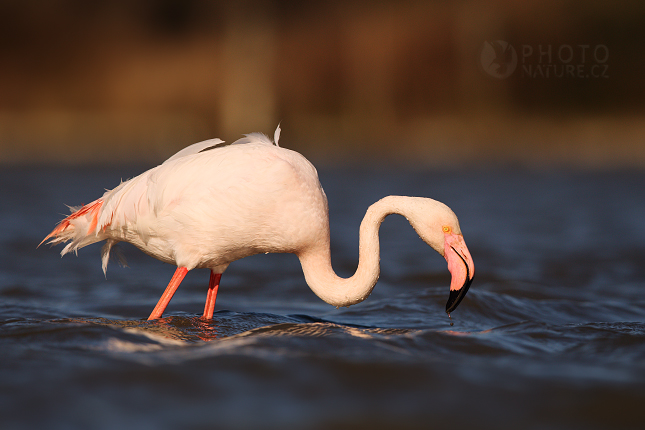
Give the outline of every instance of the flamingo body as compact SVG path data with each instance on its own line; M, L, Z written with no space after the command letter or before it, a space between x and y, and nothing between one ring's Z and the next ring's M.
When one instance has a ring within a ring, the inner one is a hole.
M43 241L49 239L55 244L70 241L60 253L65 254L96 242L107 241L101 252L105 272L112 246L121 241L130 242L147 254L167 263L176 265L178 269L150 318L159 318L188 270L205 267L212 271L204 314L205 319L212 317L220 277L231 262L258 253L295 253L300 259L307 282L317 295L327 302L339 306L347 306L366 299L378 279L378 227L385 216L395 212L406 216L422 239L447 258L453 278L451 289L460 293L453 300L459 302L470 284L474 271L472 259L463 241L456 216L448 207L432 199L394 196L386 197L369 208L361 227L358 271L348 279L338 277L331 268L329 246L329 224L327 200L313 165L299 153L278 146L279 126L273 142L263 134L252 133L226 147L219 138L201 142L183 149L160 165L124 182L95 201L73 211ZM459 258L453 256L451 269L452 248ZM460 270L459 279L455 281L455 273ZM448 236L453 238L449 249Z

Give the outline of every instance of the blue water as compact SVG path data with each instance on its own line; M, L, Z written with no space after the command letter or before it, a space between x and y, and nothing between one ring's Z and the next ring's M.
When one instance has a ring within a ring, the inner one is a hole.
M361 428L592 429L643 428L645 411L645 173L502 170L436 171L372 168L321 169L320 175L330 203L333 264L339 275L350 276L356 268L358 225L368 205L387 194L428 196L445 202L456 212L476 266L475 282L450 321L444 311L450 277L444 259L420 241L403 217L388 217L381 228L382 275L372 295L361 304L339 310L322 302L307 288L295 255L259 255L234 263L223 276L213 322L201 322L209 271L190 272L160 321L145 321L175 270L125 245L128 269L112 263L103 277L97 244L60 259L59 248L35 247L67 211L64 205L86 204L142 168L2 168L0 176L0 429L64 429Z

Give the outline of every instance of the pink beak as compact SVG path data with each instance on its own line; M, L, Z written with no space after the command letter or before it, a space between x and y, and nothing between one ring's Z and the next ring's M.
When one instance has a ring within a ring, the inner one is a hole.
M449 314L455 310L465 296L472 282L474 275L474 263L466 245L462 235L451 233L445 233L444 255L447 261L449 270L452 276L450 288L450 295L446 307L446 312Z

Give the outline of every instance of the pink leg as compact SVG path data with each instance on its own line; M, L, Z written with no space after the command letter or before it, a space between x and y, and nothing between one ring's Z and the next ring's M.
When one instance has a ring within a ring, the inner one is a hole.
M205 307L203 317L203 319L211 320L214 312L217 293L221 277L221 274L216 274L211 270L209 285Z
M178 267L175 272L170 282L167 287L148 319L149 320L160 318L162 315L173 296L188 271L185 267Z

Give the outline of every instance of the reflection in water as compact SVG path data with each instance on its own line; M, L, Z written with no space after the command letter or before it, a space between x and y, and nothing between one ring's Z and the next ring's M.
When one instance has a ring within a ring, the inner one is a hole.
M61 324L75 324L108 327L122 329L123 332L142 335L155 342L165 345L183 345L187 342L210 341L234 337L266 336L270 337L283 336L316 337L332 336L341 333L365 339L373 339L376 335L383 336L396 336L412 332L415 330L374 328L361 328L329 322L309 322L310 318L286 317L276 315L220 311L215 313L212 320L205 320L199 316L190 317L176 316L171 316L154 320L113 320L101 318L84 319L80 318L55 320L50 322Z

